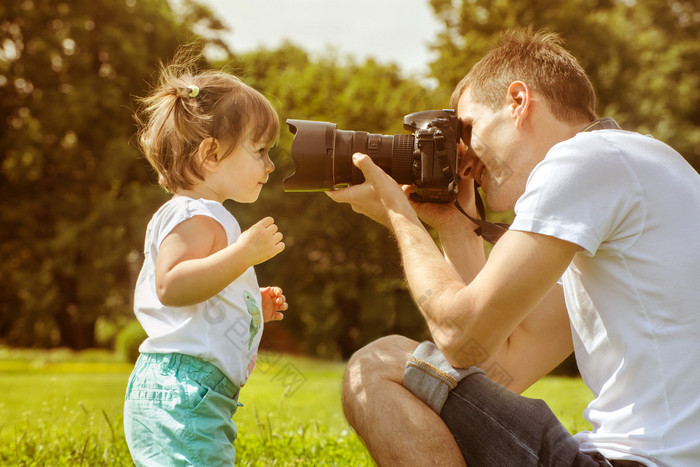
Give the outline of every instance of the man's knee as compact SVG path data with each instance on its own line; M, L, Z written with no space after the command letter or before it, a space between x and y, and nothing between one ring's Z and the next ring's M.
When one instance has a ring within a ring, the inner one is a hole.
M402 375L405 365L418 343L403 336L397 335L391 335L376 340L355 352L349 360L346 371L346 379L363 378L371 380L377 377L394 380L397 374Z
M402 384L405 364L419 343L405 337L397 335L393 335L378 339L355 352L350 359L347 366L343 387L343 405L347 418L351 420L353 411L361 409L369 398L377 391L381 391L388 384L396 383Z

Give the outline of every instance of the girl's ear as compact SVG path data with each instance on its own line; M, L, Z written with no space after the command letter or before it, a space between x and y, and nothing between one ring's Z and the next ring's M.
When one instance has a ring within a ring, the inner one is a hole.
M218 170L219 157L219 153L221 149L221 145L217 139L212 137L204 139L200 144L197 153L197 157L202 168L212 172Z

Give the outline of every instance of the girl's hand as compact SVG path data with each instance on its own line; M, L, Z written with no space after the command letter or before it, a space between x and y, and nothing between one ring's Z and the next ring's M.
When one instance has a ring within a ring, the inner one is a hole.
M262 298L262 307L263 321L265 322L282 320L285 316L280 312L288 309L288 304L281 288L268 286L260 289Z
M253 266L261 263L275 256L284 250L285 245L282 241L283 236L279 231L272 217L266 217L258 222L247 230L243 232L237 241L244 247L246 255Z

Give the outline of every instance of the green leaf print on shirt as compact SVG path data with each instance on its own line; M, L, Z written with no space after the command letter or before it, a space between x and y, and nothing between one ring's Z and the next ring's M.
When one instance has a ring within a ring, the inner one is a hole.
M252 294L248 291L244 291L243 296L246 306L248 313L251 315L252 319L250 323L250 337L248 349L250 350L253 340L257 334L259 330L262 323L262 315Z

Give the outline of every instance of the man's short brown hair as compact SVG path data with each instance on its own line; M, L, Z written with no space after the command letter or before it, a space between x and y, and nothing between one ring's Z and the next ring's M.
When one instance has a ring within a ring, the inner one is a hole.
M575 58L563 47L560 39L555 33L539 32L533 33L531 28L509 30L501 35L499 42L469 72L456 87L451 98L451 105L456 111L459 100L464 92L468 89L472 98L494 109L503 104L508 87L515 81L522 81L532 88L534 92L544 96L553 115L560 120L569 123L595 120L595 94L591 83L586 74Z

